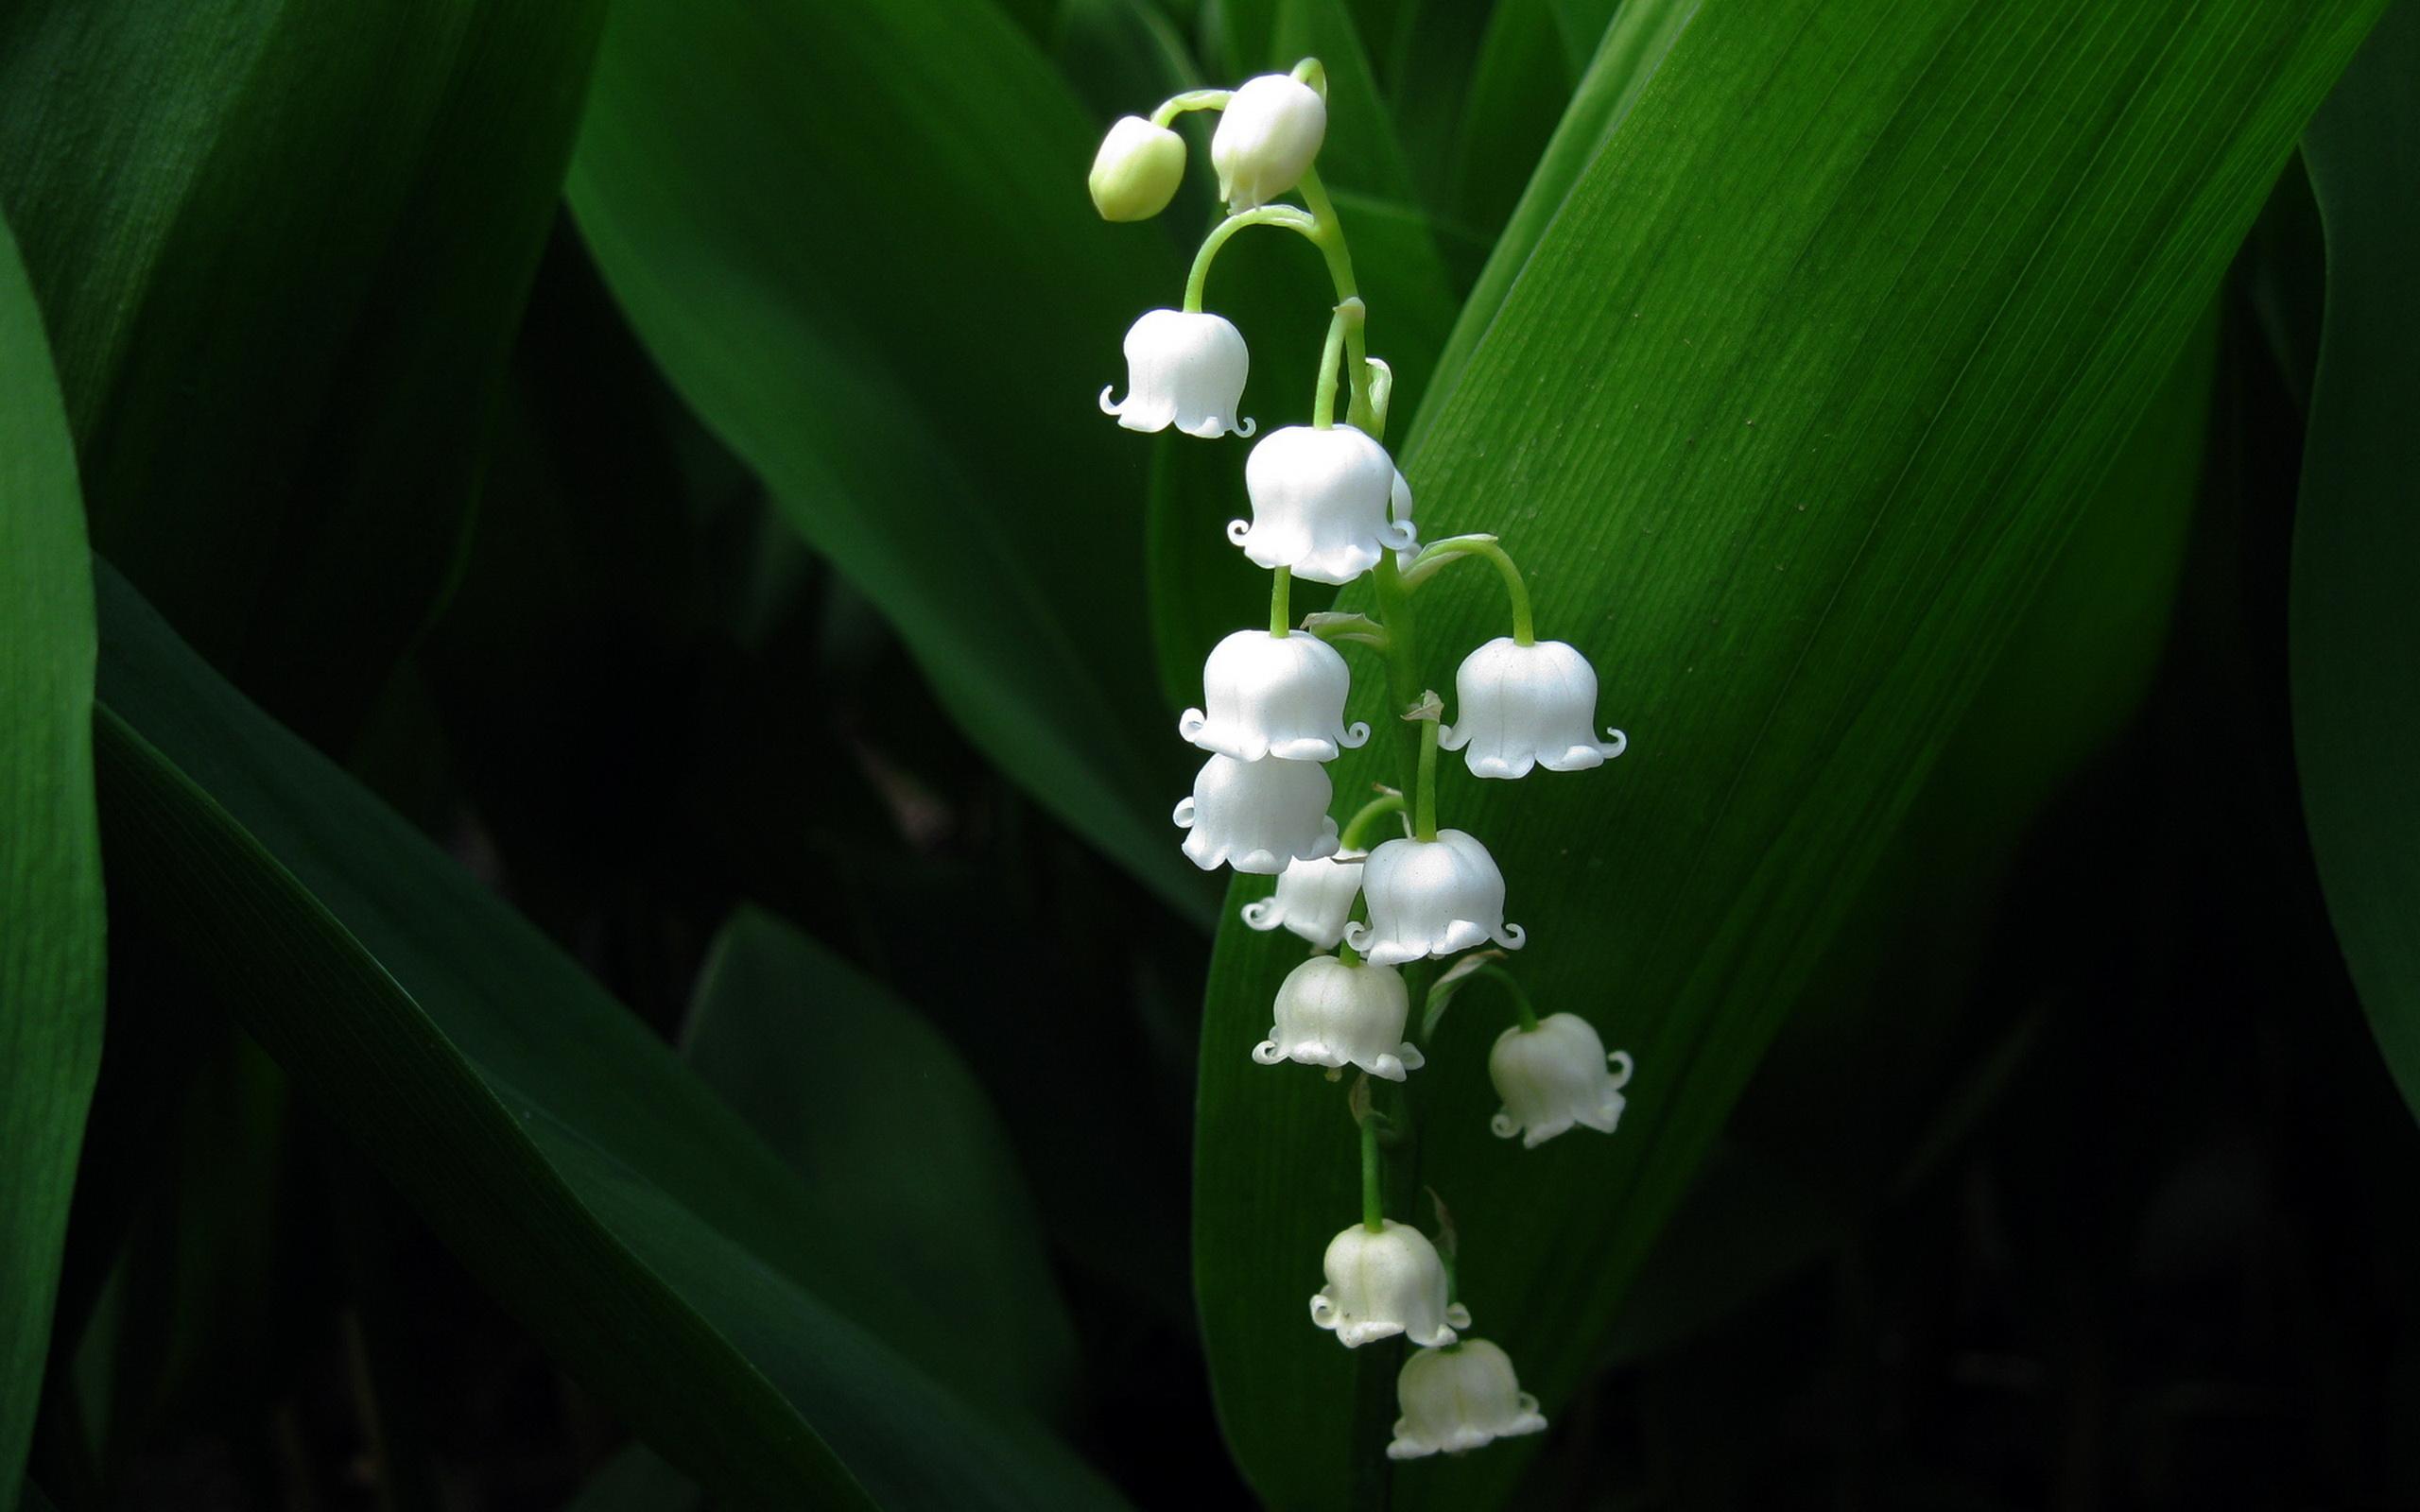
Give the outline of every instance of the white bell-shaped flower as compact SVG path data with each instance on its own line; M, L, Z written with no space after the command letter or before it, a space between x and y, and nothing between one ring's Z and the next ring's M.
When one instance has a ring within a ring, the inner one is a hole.
M1504 921L1505 884L1500 871L1483 846L1464 832L1446 828L1432 842L1409 838L1392 839L1375 848L1363 865L1362 888L1368 902L1369 921L1347 927L1346 941L1374 964L1396 965L1427 956L1443 956L1490 941L1506 949L1519 949L1526 941L1523 928Z
M1203 675L1206 709L1187 709L1180 719L1180 735L1198 747L1250 762L1268 756L1292 761L1326 762L1336 759L1340 749L1357 747L1369 739L1368 724L1343 722L1351 678L1341 654L1319 637L1302 632L1278 637L1266 630L1239 630L1222 639L1206 661Z
M1128 429L1150 434L1173 426L1186 434L1209 439L1230 433L1250 438L1256 428L1253 421L1236 419L1249 367L1249 352L1238 330L1224 318L1209 313L1160 309L1147 312L1131 328L1122 344L1129 369L1129 391L1124 401L1111 402L1114 386L1105 386L1099 398L1100 408Z
M1219 196L1233 211L1254 209L1297 186L1323 142L1327 114L1325 101L1315 89L1286 74L1256 76L1232 93L1212 137L1211 159L1219 180Z
M1098 213L1112 223L1150 219L1167 206L1182 180L1187 155L1184 139L1174 131L1138 116L1127 115L1116 121L1103 139L1088 176L1088 189Z
M1558 1013L1542 1018L1533 1031L1515 1026L1499 1035L1488 1057L1491 1079L1505 1107L1490 1122L1493 1132L1503 1139L1521 1133L1525 1148L1531 1148L1579 1124L1608 1134L1615 1131L1626 1105L1621 1090L1629 1082L1634 1066L1627 1051L1607 1054L1597 1029L1585 1020L1571 1013Z
M1324 954L1305 961L1289 973L1277 990L1271 1037L1253 1049L1253 1059L1267 1066L1288 1060L1326 1068L1356 1067L1376 1077L1400 1082L1425 1063L1421 1051L1403 1038L1409 1010L1409 990L1393 967L1351 963Z
M1433 1349L1457 1342L1456 1330L1471 1326L1467 1309L1447 1302L1447 1283L1442 1261L1430 1241L1416 1228L1387 1219L1378 1232L1357 1223L1335 1236L1322 1258L1326 1288L1310 1299L1311 1319L1320 1328L1333 1331L1348 1349L1400 1333L1417 1345Z
M1339 826L1326 813L1333 792L1325 768L1318 763L1270 759L1249 762L1214 754L1198 773L1193 793L1175 807L1173 821L1189 832L1181 849L1200 868L1207 871L1224 864L1240 872L1269 875L1280 874L1290 860L1314 860L1333 854L1339 846Z
M1450 1347L1414 1351L1406 1361L1398 1379L1398 1398L1402 1412L1387 1452L1390 1458L1403 1460L1476 1450L1495 1439L1540 1432L1547 1426L1535 1397L1521 1390L1510 1359L1499 1347L1478 1338L1466 1338Z
M1509 637L1498 637L1473 650L1458 669L1456 683L1459 723L1439 730L1439 746L1445 750L1463 750L1469 770L1480 778L1518 779L1538 765L1556 772L1588 769L1621 754L1627 739L1619 730L1607 730L1611 744L1598 744L1593 728L1599 681L1587 659L1567 644L1546 640L1525 646Z
M1246 482L1253 518L1231 522L1228 535L1256 565L1270 569L1285 567L1304 580L1338 585L1351 582L1376 563L1382 552L1406 549L1417 539L1409 519L1398 522L1389 517L1400 474L1379 442L1348 424L1323 429L1294 425L1274 431L1254 445L1246 461ZM1404 507L1409 511L1409 486L1403 490Z
M1365 851L1340 851L1325 860L1291 861L1281 874L1273 896L1245 904L1240 913L1244 922L1253 930L1266 931L1283 927L1309 941L1318 950L1331 950L1342 939L1360 884Z

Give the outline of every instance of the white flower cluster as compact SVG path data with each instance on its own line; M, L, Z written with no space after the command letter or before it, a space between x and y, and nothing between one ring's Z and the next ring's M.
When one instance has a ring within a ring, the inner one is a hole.
M1128 430L1253 438L1255 422L1240 417L1250 352L1235 325L1201 306L1215 254L1238 231L1260 224L1293 231L1318 247L1338 286L1309 423L1273 429L1252 447L1243 469L1251 517L1231 523L1229 539L1273 579L1270 625L1227 634L1204 663L1202 706L1184 711L1177 732L1206 755L1189 796L1174 809L1184 852L1199 867L1277 877L1274 894L1242 908L1250 928L1293 932L1317 952L1284 977L1255 1061L1361 1072L1353 1102L1361 1135L1364 1212L1328 1245L1311 1319L1349 1348L1401 1335L1418 1348L1403 1366L1393 1458L1458 1452L1546 1425L1500 1348L1462 1334L1471 1314L1455 1297L1453 1248L1383 1214L1380 1129L1399 1125L1372 1105L1369 1078L1402 1087L1426 1061L1414 1038L1414 988L1400 968L1473 951L1428 989L1422 1037L1468 977L1487 972L1512 991L1520 1020L1495 1041L1488 1071L1504 1106L1492 1127L1532 1147L1578 1125L1612 1133L1632 1067L1626 1053L1607 1054L1595 1027L1570 1012L1539 1019L1499 960L1528 939L1506 917L1505 876L1478 837L1437 823L1437 750L1460 753L1474 778L1500 780L1592 768L1623 752L1620 731L1596 737L1597 674L1576 647L1532 635L1527 582L1492 535L1419 542L1410 485L1383 443L1392 375L1365 347L1366 308L1355 291L1343 229L1314 165L1327 128L1323 72L1312 60L1227 91L1193 91L1111 128L1089 176L1095 205L1112 222L1148 218L1169 204L1184 170L1185 144L1170 124L1187 111L1219 112L1210 151L1227 214L1201 244L1180 308L1146 312L1125 335L1126 397L1105 387L1099 406ZM1421 687L1408 601L1423 584L1463 557L1492 561L1511 597L1512 630L1469 653L1455 675L1456 720ZM1354 679L1334 641L1382 651L1392 714L1417 727L1418 745L1406 742L1403 782L1339 823L1327 764L1370 740L1371 724L1347 718ZM1373 612L1291 619L1292 580L1368 587ZM1365 833L1382 822L1399 833L1365 847Z

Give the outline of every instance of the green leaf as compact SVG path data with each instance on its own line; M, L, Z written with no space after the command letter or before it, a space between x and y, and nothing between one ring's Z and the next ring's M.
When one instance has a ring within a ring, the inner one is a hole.
M1603 673L1605 718L1630 730L1630 754L1599 773L1484 784L1448 768L1440 817L1480 837L1501 864L1530 944L1514 960L1542 1009L1587 1013L1639 1067L1618 1138L1578 1131L1525 1153L1484 1133L1495 1101L1480 1069L1496 1020L1458 1007L1410 1082L1419 1155L1390 1169L1392 1211L1408 1215L1411 1182L1435 1188L1458 1214L1463 1298L1555 1418L1591 1365L1625 1287L2112 462L2185 345L2299 129L2377 12L2377 4L2168 3L2117 11L2077 0L1891 9L1705 0L1620 127L1590 159L1403 459L1429 537L1493 528L1529 568L1541 632L1575 643ZM1257 1489L1279 1507L1375 1500L1390 1406L1390 1351L1343 1352L1304 1317L1323 1243L1355 1214L1353 1143L1337 1091L1307 1072L1250 1062L1290 950L1230 919L1220 935L1205 1019L1197 1161L1196 1266L1222 1425ZM1465 569L1422 593L1423 680L1449 688L1455 658L1504 626L1500 588ZM1391 1471L1399 1505L1497 1505L1535 1443ZM1340 793L1390 774L1375 743L1336 771Z
M352 0L26 0L0 19L0 200L24 232L26 261L49 322L84 471L95 546L120 563L212 660L323 744L347 742L389 667L430 613L465 528L500 373L558 196L603 0L469 0L438 8Z
M2420 393L2411 364L2420 346L2420 290L2411 266L2420 228L2420 5L2395 6L2311 126L2304 147L2326 237L2326 296L2317 372L2311 394L2295 529L2289 606L2294 749L2311 842L2330 917L2374 1033L2406 1100L2420 1113L2420 785L2412 781L2414 752L2420 749L2420 625L2412 611L2413 583L2420 575L2420 430L2412 422Z
M2035 1018L1996 1041L1984 1071L1962 1080L1958 1052L1973 1036L1974 939L2003 902L1998 886L2027 825L2134 714L2166 648L2199 490L2219 344L2216 311L2203 324L2097 491L1863 890L1799 1007L1749 1086L1728 1129L1650 1254L1615 1323L1608 1356L1634 1359L1733 1311L1846 1233L1866 1208L1912 1184L1978 1115L1978 1100L1960 1089L2000 1087L2005 1044L2031 1045Z
M72 442L39 311L8 224L0 220L0 1512L16 1505L40 1397L68 1212L102 1041L105 923L91 741L95 647L93 593Z
M1605 29L1588 66L1468 296L1438 363L1430 391L1439 404L1449 394L1575 183L1602 152L1698 11L1704 0L1628 0ZM1409 435L1417 443L1438 405L1426 404L1413 417Z
M126 880L117 897L187 956L302 1088L370 1155L446 1243L553 1353L683 1469L724 1497L775 1505L1115 1505L1115 1495L1002 1399L1020 1368L960 1349L948 1313L816 1221L811 1194L691 1072L528 925L364 790L216 679L116 575L104 573L100 765L104 833Z
M711 949L683 1033L683 1054L702 1078L800 1173L812 1197L811 1222L848 1240L919 1297L948 1297L957 1349L995 1362L1012 1397L1045 1412L1066 1396L1074 1366L1074 1332L1052 1280L1036 1216L1008 1135L974 1075L942 1036L877 984L799 931L751 908L728 922Z
M708 425L765 479L790 523L885 610L958 720L1011 777L1182 911L1206 916L1205 885L1183 861L1167 816L1185 763L1164 729L1142 590L1142 524L1149 448L1093 409L1103 385L1125 386L1119 338L1142 310L1176 302L1184 272L1164 227L1104 226L1082 189L1100 129L1030 42L985 4L910 0L882 8L771 8L731 0L632 0L614 9L568 188L579 223L623 309L658 362Z

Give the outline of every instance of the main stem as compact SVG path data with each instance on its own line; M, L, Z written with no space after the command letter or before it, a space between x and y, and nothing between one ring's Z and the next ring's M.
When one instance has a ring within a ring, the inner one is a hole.
M1272 638L1284 639L1289 635L1291 619L1289 602L1290 570L1283 565L1272 570L1272 584L1270 615L1270 633Z
M1382 553L1373 573L1380 618L1387 629L1386 662L1391 713L1398 714L1419 701L1425 690L1421 681L1411 594L1402 581L1392 553ZM1411 802L1429 801L1427 782L1421 772L1421 735L1409 721L1391 716L1382 722L1395 730L1404 793Z

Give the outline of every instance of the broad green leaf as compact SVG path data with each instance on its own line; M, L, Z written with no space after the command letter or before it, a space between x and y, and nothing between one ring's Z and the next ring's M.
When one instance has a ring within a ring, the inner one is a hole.
M1503 1022L1459 1002L1409 1086L1419 1153L1390 1171L1400 1216L1415 1183L1437 1189L1459 1220L1463 1297L1555 1417L1591 1364L1623 1290L2110 465L2176 359L2298 132L2379 9L2349 2L2285 11L2258 0L2108 9L2075 0L2029 0L1980 9L1705 0L1628 115L1588 162L1404 458L1429 536L1495 528L1530 570L1541 633L1573 641L1603 673L1603 715L1631 732L1630 754L1598 773L1485 784L1448 765L1440 816L1483 839L1510 879L1510 915L1530 932L1516 965L1543 1007L1588 1013L1639 1065L1618 1138L1577 1132L1528 1153L1489 1138L1485 1047ZM1391 1351L1344 1352L1305 1318L1323 1244L1356 1212L1351 1131L1338 1090L1299 1068L1253 1065L1274 986L1295 952L1231 922L1222 928L1205 1017L1197 1169L1196 1264L1222 1424L1253 1483L1275 1505L1335 1505L1387 1494L1401 1505L1495 1505L1535 1442L1386 1470ZM1447 690L1457 657L1504 626L1499 587L1456 572L1421 596L1422 680ZM1340 793L1390 773L1376 743L1337 768Z
M1173 843L1167 789L1184 780L1183 751L1163 730L1142 591L1142 509L1150 449L1094 409L1103 385L1125 387L1120 338L1137 314L1180 297L1184 270L1164 230L1100 223L1082 186L1101 129L1025 35L976 0L906 0L886 7L767 7L735 0L629 0L614 9L568 187L572 206L611 287L655 359L707 424L766 480L788 521L885 610L958 720L1011 777L1181 910L1201 916L1207 895Z
M1525 177L1515 167L1538 163L1564 113L1568 97L1562 82L1564 34L1549 0L1500 0L1494 8L1476 60L1456 139L1447 205L1458 221L1492 238L1504 227L1523 191Z
M2420 387L2411 364L2420 345L2420 284L2414 284L2413 249L2420 247L2420 5L2397 5L2311 125L2304 148L2326 236L2326 297L2316 378L2311 391L2293 549L2289 627L2295 752L2314 855L2334 928L2378 1043L2408 1103L2420 1111L2420 627L2411 604L2420 571Z
M52 326L95 540L209 656L322 743L343 743L440 592L466 523L500 370L557 198L603 0L469 0L436 8L389 0L26 0L0 18L0 201L21 230L32 280Z
M711 949L683 1035L683 1055L699 1074L799 1172L812 1194L816 1217L923 1297L948 1297L959 1348L994 1360L1030 1407L1046 1413L1065 1397L1074 1365L1074 1332L1052 1279L1035 1215L1009 1138L977 1079L944 1038L880 986L796 929L750 908L727 923Z
M438 1233L559 1359L679 1466L724 1497L776 1505L1115 1505L1114 1496L1007 1400L1019 1368L961 1349L949 1314L820 1222L811 1194L678 1058L531 928L359 786L220 682L115 574L104 574L99 760L105 835L127 878L118 899L181 949L302 1089L371 1156Z
M1439 361L1430 391L1439 404L1448 396L1572 189L1627 117L1702 5L1703 0L1627 0L1603 32L1589 64L1469 294ZM1437 405L1431 404L1411 417L1409 439L1419 441Z
M1639 1357L1746 1303L1848 1231L1862 1208L1911 1184L1980 1110L1952 1058L1971 1027L1976 940L2001 902L1997 886L2027 824L2131 718L2166 649L2203 468L2220 328L2207 318L2100 487L1943 754L1814 976L1815 983L1745 1091L1735 1118L1649 1255L1615 1322L1607 1351L1616 1361ZM2005 1043L2031 1044L2030 1019ZM1979 1074L1974 1084L1996 1088L2006 1078ZM1985 1071L2007 1063L2004 1044Z
M41 1392L70 1202L101 1049L105 931L92 739L95 644L93 593L73 446L39 311L7 221L0 219L0 1512L16 1504Z

